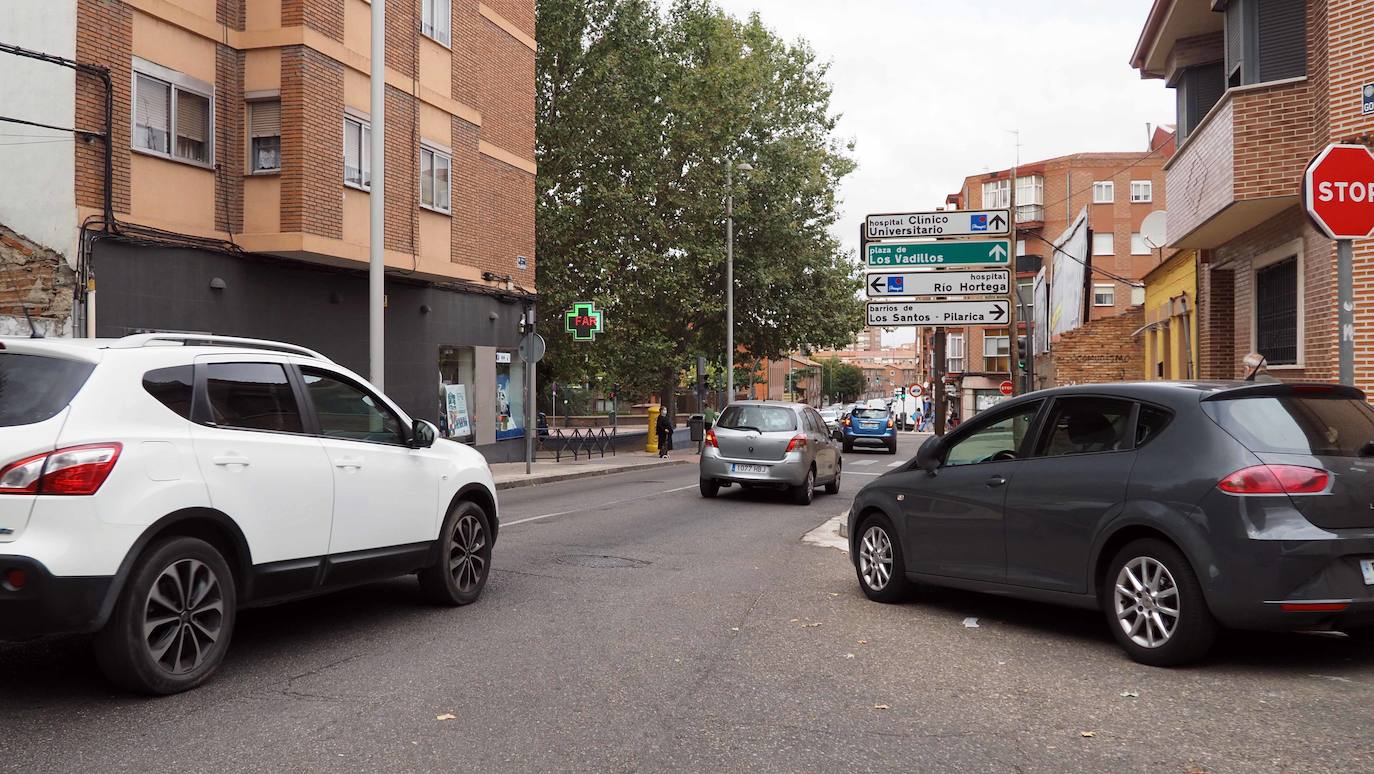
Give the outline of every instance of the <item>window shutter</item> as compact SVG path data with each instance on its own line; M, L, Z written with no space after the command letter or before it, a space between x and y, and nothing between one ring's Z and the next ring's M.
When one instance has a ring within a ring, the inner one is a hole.
M1303 76L1306 72L1306 3L1289 0L1259 0L1257 7L1258 15L1259 81L1263 82Z
M1229 4L1225 12L1225 79L1231 81L1231 85L1241 85L1244 81L1243 65L1244 39L1244 27L1242 23L1242 8L1247 3L1236 1ZM1242 71L1233 78L1232 73L1236 72L1239 67Z
M169 113L169 86L159 81L139 75L137 79L137 87L136 124L166 132L169 127L168 117Z
M256 138L281 136L280 108L280 102L275 100L250 103L250 137Z
M200 142L205 142L208 136L209 116L209 101L204 97L188 92L178 90L176 94L177 104L177 133L179 138Z

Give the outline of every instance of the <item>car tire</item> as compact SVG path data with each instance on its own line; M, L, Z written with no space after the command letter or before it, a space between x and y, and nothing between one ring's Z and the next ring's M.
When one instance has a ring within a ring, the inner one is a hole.
M895 440L887 445L887 450L889 454L893 455L897 454L897 444Z
M193 537L175 537L152 544L136 563L108 620L95 639L95 653L102 672L115 684L132 691L156 695L169 695L193 689L208 680L220 666L228 649L236 621L237 591L233 575L223 556L211 544Z
M1202 659L1215 642L1219 627L1208 606L1195 572L1186 558L1176 547L1160 539L1148 538L1134 541L1120 549L1110 564L1102 583L1101 598L1103 609L1114 637L1132 659L1145 665L1164 667L1181 665ZM1128 592L1118 592L1118 584ZM1124 573L1129 565L1131 571L1129 576Z
M698 480L701 497L709 499L714 498L718 495L720 488L720 483L712 479L702 478Z
M451 508L443 523L434 563L418 573L422 592L433 603L444 606L459 606L473 603L480 597L490 574L492 546L489 516L481 506L471 500L463 500Z
M903 555L899 539L891 521L884 514L876 513L863 519L857 528L854 546L854 563L860 587L866 597L873 601L890 604L903 602L911 596L914 586L906 575Z
M815 468L813 467L808 470L805 481L800 485L791 488L791 497L794 504L804 506L809 506L812 502L814 497L815 481Z
M840 492L842 465L837 463L835 474L832 481L826 485L825 490L827 494L834 495Z
M853 443L848 441L842 441L842 449L843 453L848 454L853 452L854 448Z

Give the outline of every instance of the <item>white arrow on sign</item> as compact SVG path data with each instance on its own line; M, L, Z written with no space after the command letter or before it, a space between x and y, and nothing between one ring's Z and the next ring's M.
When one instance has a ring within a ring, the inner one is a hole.
M912 301L904 302L868 302L867 307L867 324L875 327L969 325L994 325L1005 324L1008 320L1009 303L1007 299L985 300Z
M866 286L868 297L897 296L950 296L1005 295L1010 291L1009 273L1005 270L991 269L992 270L940 271L916 271L900 273L880 273L868 275Z
M1010 213L1005 209L965 211L958 210L883 214L869 214L865 222L867 239L887 239L911 237L982 236L1004 235L1009 233Z

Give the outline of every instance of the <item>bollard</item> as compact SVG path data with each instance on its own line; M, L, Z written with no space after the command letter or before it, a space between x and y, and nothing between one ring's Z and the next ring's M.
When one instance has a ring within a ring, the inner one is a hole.
M656 404L651 404L648 409L648 429L646 447L646 451L653 454L657 454L659 450L656 427L657 427L657 419L661 411L661 407Z

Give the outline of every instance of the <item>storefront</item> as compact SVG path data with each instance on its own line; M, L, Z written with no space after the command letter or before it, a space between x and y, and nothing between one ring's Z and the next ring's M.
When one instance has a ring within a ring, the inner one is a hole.
M367 275L360 271L335 269L269 256L237 256L193 249L140 247L105 241L96 244L91 260L97 288L96 333L105 338L147 331L199 332L288 341L315 349L360 374L367 375ZM388 275L386 286L386 391L408 414L435 422L446 437L474 445L492 462L524 459L526 370L518 355L520 317L534 300L531 296L454 283L438 285Z

